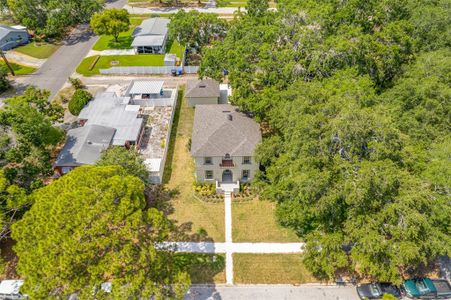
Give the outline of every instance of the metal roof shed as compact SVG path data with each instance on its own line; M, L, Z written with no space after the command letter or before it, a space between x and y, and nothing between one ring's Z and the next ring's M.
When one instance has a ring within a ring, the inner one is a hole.
M140 95L145 94L160 94L163 88L164 82L162 81L140 81L136 80L138 81L132 81L126 93L126 96Z

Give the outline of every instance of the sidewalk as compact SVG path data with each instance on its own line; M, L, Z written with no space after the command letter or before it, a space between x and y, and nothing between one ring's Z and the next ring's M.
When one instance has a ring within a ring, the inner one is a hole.
M40 68L46 61L46 59L40 59L36 58L17 52L13 50L5 51L5 55L7 59L19 64L36 68Z

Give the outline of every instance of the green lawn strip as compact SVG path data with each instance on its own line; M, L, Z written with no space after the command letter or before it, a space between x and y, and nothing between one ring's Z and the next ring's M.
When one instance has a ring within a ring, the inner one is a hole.
M51 56L59 47L59 45L50 43L42 42L31 42L26 45L16 48L13 50L29 56L40 59L45 59Z
M238 284L300 284L304 283L315 282L315 279L306 268L303 263L301 254L243 254L235 253L233 255L234 269L234 281Z
M189 236L188 239L195 241L205 241L224 242L225 238L224 203L207 203L193 197L193 186L195 169L193 160L189 148L194 118L194 109L189 107L185 98L183 98L183 93L179 93L179 98L174 117L171 134L168 153L165 166L163 182L165 189L173 194L169 201L168 217L176 222L180 229Z
M293 230L281 226L277 221L275 215L275 203L269 201L256 199L251 201L243 202L232 202L232 220L233 228L232 233L234 242L301 242Z
M30 74L36 71L36 68L31 67L18 64L10 62L10 64L12 67L16 75L23 75ZM10 72L6 65L2 60L0 63L0 67L4 68L5 67L9 74Z
M167 46L166 49L170 49L166 51L168 52L167 53L175 54L178 56L176 57L182 58L183 54L184 48L183 46L179 44L179 42L175 41L170 41Z
M115 66L119 67L124 66L164 66L164 55L158 55L152 54L150 55L127 55L105 56L101 56L94 68L90 71L89 68L96 56L85 58L76 69L77 73L87 76L90 76L100 74L99 69L108 69ZM111 65L114 60L118 64Z
M209 254L187 253L177 253L177 261L181 264L188 268L189 273L193 284L220 283L225 283L225 254Z

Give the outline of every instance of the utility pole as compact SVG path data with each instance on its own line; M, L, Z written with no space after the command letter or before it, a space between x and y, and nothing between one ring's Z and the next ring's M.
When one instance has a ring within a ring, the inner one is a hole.
M2 49L0 49L0 55L9 69L12 75L15 76L15 73L12 67L8 61Z

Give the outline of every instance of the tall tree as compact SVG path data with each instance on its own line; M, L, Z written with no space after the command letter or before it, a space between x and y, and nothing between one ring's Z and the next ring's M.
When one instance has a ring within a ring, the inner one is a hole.
M33 207L13 227L13 238L18 242L14 249L19 257L18 272L25 279L24 292L34 299L62 298L77 292L82 299L93 298L93 293L105 282L112 282L112 299L134 298L181 298L190 284L188 273L180 269L173 251L156 245L166 240L171 234L173 225L163 214L155 209L145 210L144 185L138 178L128 175L124 169L118 166L97 167L88 166L78 168L47 186L34 192L31 196Z
M99 12L93 15L90 24L95 33L99 35L109 35L113 36L116 42L118 42L119 35L121 32L125 32L129 30L130 23L129 12L125 9L117 9L113 8Z
M269 9L269 5L268 0L248 0L246 4L246 8L247 14L251 16L252 17L260 17L264 15L267 11Z
M110 147L102 153L101 159L95 164L101 166L105 166L118 165L122 167L126 170L128 174L135 176L139 178L146 183L149 178L149 173L140 154L136 150L132 149L127 149L123 147Z
M16 20L39 34L44 34L50 36L57 36L64 33L66 27L88 22L91 16L96 12L101 10L104 4L104 0L68 0L64 1L56 0L36 0L32 1L24 0L7 0L8 6L13 16Z

